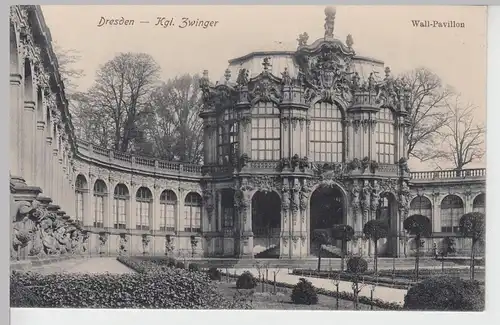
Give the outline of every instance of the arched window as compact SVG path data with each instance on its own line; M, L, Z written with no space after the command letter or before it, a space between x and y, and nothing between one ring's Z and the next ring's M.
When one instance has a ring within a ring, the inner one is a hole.
M125 184L118 184L115 188L114 192L113 205L113 209L114 229L126 229L127 211L126 207L129 199L129 193L128 189Z
M84 217L84 193L87 193L88 189L87 184L87 182L84 176L80 174L80 175L77 176L75 183L75 197L76 201L75 203L76 209L75 214L76 216L76 220L81 221L83 221Z
M101 228L105 227L104 226L105 200L107 190L104 181L99 179L95 182L93 191L94 207L94 227Z
M225 165L230 163L233 156L237 154L238 148L238 132L239 134L237 115L235 110L231 109L226 109L223 115L219 117L218 126L218 150L219 164L223 164Z
M432 204L430 200L426 197L424 196L417 196L411 201L409 215L414 215L416 214L425 216L429 218L429 220L432 220Z
M463 202L461 198L455 195L448 195L442 200L441 205L441 232L455 233L459 232L459 221L462 216L464 212Z
M223 213L222 220L222 229L232 229L234 226L235 211L234 206L234 190L226 189L221 192L221 201L222 215Z
M340 109L335 105L325 102L316 103L310 112L311 121L310 130L310 151L313 161L318 162L342 162L343 158L343 138L342 115Z
M138 189L136 196L136 228L138 230L149 230L149 222L151 215L152 207L152 203L153 199L151 191L147 187L142 187Z
M259 102L252 108L251 127L251 160L280 160L280 115L279 110L273 102Z
M201 218L202 200L200 195L191 191L186 197L184 205L185 218L184 219L184 227L186 232L201 232Z
M376 121L377 119L375 136L376 138L376 151L378 162L380 163L395 164L395 129L394 120L392 112L389 108L381 108L376 114Z
M175 221L177 213L177 198L174 192L170 190L166 190L161 193L160 199L160 231L175 231Z
M474 198L473 205L473 211L476 212L480 212L484 214L486 213L485 198L485 194L479 194Z

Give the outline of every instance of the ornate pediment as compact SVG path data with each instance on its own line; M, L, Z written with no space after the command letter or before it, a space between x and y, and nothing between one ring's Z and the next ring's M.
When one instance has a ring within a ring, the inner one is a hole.
M273 102L278 105L281 102L282 98L281 88L282 80L271 73L269 69L271 65L269 61L271 58L265 57L262 64L263 70L259 75L249 81L249 97L251 105L253 105L260 101L265 102Z
M299 73L301 81L305 89L305 98L307 103L313 103L319 101L326 101L330 102L339 101L346 103L350 103L352 99L351 89L352 87L352 81L351 62L355 52L338 40L321 40L320 42L316 42L309 46L303 46L299 48L296 54L296 60L299 66Z

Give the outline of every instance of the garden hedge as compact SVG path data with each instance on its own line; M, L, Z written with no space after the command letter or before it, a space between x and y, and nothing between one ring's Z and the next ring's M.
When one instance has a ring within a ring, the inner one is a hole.
M443 276L424 280L418 284L409 289L405 299L404 309L413 310L455 311L483 311L485 298L483 289L478 281L464 280L457 277L449 277Z
M144 261L139 261L123 257L119 257L120 261L139 272L130 274L75 274L59 273L46 275L31 273L12 272L10 281L11 307L68 308L149 308L172 309L250 309L250 306L242 302L228 300L222 296L206 274L202 272L193 272L183 269L176 269Z

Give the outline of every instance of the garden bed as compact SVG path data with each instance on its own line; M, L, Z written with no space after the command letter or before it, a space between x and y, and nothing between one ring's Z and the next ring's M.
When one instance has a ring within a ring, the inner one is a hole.
M248 305L240 301L232 301L225 298L214 283L203 272L193 272L180 268L171 268L150 263L120 257L119 261L139 272L130 274L74 274L60 273L44 275L36 273L12 271L10 281L11 307L60 308L143 308L166 309L250 309Z
M377 277L374 271L370 270L361 275L365 283L376 284L393 288L404 289L408 289L409 285L415 284L416 275L414 270L395 270L394 272L391 270L379 270ZM292 274L300 276L304 276L321 278L338 279L344 281L352 281L352 275L346 272L334 271L321 271L306 269L293 269ZM426 269L419 269L419 281L432 277L445 275L459 277L465 279L469 279L469 269L446 269L442 270ZM475 274L479 281L484 285L484 271L478 270Z

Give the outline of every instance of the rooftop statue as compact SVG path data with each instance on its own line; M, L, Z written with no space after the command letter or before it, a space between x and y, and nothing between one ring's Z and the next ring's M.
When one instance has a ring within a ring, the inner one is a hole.
M325 36L324 34L325 39L328 38L333 38L334 34L333 35L334 29L334 24L335 20L336 10L334 7L326 7L324 12L325 12L326 17L324 26L325 30Z

